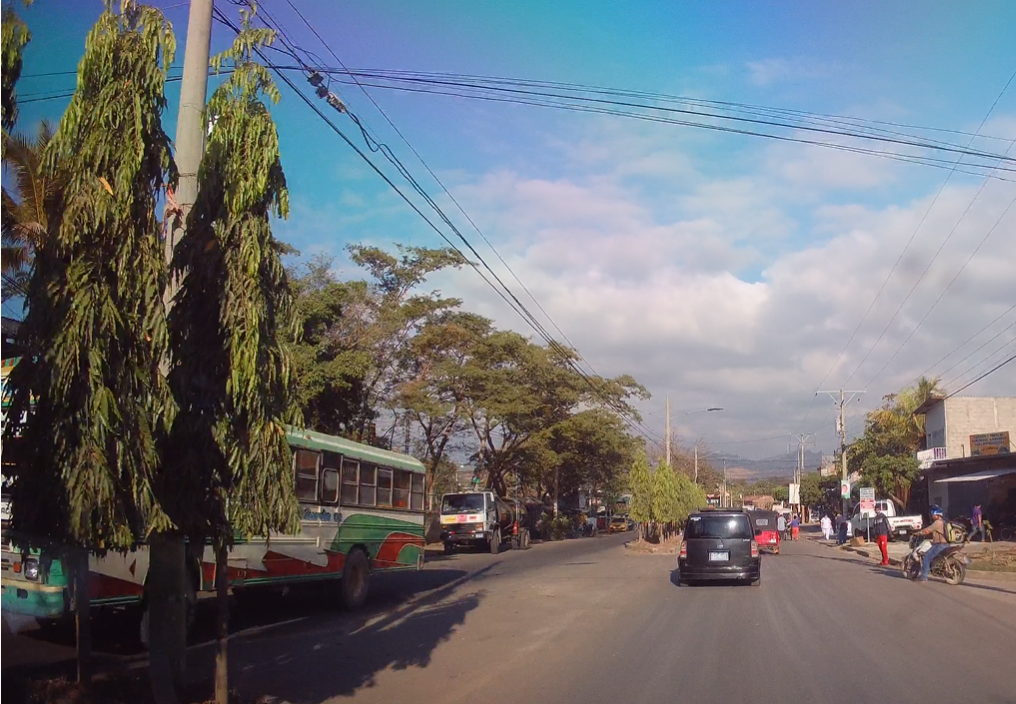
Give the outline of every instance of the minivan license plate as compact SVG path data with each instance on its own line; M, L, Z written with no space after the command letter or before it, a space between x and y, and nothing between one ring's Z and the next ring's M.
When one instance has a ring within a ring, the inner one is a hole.
M729 551L711 551L708 558L710 562L717 561L729 561Z

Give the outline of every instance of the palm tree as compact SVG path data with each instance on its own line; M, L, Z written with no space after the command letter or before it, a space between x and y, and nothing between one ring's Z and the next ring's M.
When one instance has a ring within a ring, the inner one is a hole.
M3 300L26 295L28 282L31 276L35 252L47 239L55 224L53 220L58 212L66 180L59 172L55 175L43 171L42 165L45 151L53 135L53 128L48 122L42 121L34 138L19 133L7 139L3 156L3 168L15 186L10 192L5 185L2 190L2 266Z

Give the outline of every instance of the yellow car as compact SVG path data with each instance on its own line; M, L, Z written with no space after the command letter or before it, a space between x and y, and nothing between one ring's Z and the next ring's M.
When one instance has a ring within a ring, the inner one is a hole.
M610 521L608 529L608 533L625 532L630 529L627 517L623 516L613 516Z

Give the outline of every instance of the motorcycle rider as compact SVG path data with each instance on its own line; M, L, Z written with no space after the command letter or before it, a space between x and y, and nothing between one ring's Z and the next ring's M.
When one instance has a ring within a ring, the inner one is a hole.
M932 545L922 557L922 568L920 581L924 582L928 581L930 569L936 556L949 547L946 535L946 527L943 517L943 511L937 506L932 506L930 510L931 524L915 534L919 536L930 536Z

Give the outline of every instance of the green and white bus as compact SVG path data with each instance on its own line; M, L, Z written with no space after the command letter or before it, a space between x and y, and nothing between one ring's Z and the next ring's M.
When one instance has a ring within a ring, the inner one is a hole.
M290 429L287 436L293 452L293 479L301 513L300 532L241 542L233 546L228 557L228 582L236 594L308 582L329 581L336 583L337 595L350 609L360 607L367 597L370 576L375 572L422 569L424 554L424 519L425 467L415 458L309 430ZM24 552L8 541L6 526L9 507L5 499L2 563L2 606L5 611L41 619L61 619L73 609L69 581L59 555L36 551ZM149 561L146 546L124 554L114 553L89 558L91 607L143 604ZM214 592L216 561L211 546L188 550L194 593Z

